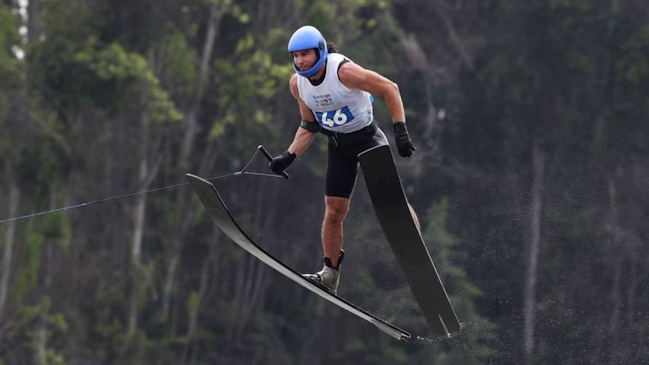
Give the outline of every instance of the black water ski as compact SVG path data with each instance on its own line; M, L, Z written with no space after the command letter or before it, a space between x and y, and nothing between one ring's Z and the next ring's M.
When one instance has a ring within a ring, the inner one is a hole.
M210 182L191 174L187 174L191 184L210 216L217 225L227 236L244 249L257 258L295 282L342 308L371 323L389 335L399 340L410 338L411 334L387 322L378 318L344 299L337 296L313 282L303 277L297 272L276 259L266 252L249 238L234 220L214 186Z
M400 267L411 290L430 327L435 335L446 335L460 330L460 325L441 280L420 234L411 216L403 189L389 146L379 146L359 154L359 159L370 196L379 221Z

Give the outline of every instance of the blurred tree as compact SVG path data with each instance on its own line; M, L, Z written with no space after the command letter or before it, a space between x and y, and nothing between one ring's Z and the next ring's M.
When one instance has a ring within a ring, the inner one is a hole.
M189 188L156 193L0 226L0 357L5 364L35 363L178 364L323 363L362 364L531 363L596 364L641 363L647 360L647 247L647 114L649 38L646 1L533 0L523 3L468 0L455 1L151 0L55 0L20 3L8 0L0 3L0 214L8 217L180 182L187 171L208 177L238 170L261 142L272 152L284 150L298 127L299 113L287 86L292 70L285 44L293 31L303 24L314 24L352 60L399 83L417 153L411 160L397 159L407 195L421 216L427 246L444 279L465 331L449 340L425 339L409 344L394 341L291 284L231 244L211 223ZM216 182L238 221L272 253L302 271L321 261L319 238L326 142L322 137L292 168L290 183L243 177ZM345 229L349 259L340 293L367 308L422 335L427 330L383 238L361 185ZM379 98L374 104L377 122L390 134L388 113ZM249 168L267 171L262 158Z

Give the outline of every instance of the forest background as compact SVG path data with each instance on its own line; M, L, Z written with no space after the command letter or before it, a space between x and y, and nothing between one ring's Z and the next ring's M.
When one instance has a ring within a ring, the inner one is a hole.
M649 137L649 2L642 0L315 0L0 0L0 219L181 183L187 171L208 177L239 171L261 143L274 154L285 151L300 121L297 105L287 89L292 67L286 44L294 29L311 23L355 62L384 75L399 84L416 153L411 159L396 158L409 200L420 215L424 237L465 330L448 341L431 337L380 230L361 176L345 226L346 258L339 294L422 338L407 343L396 341L364 322L300 288L243 252L214 227L191 190L181 187L42 216L0 224L0 364L368 364L649 364ZM300 271L309 272L321 266L320 229L327 140L322 135L290 169L291 181L245 176L215 181L238 221L265 249ZM392 142L390 117L381 98L376 98L374 115ZM268 163L258 158L249 169L266 173Z

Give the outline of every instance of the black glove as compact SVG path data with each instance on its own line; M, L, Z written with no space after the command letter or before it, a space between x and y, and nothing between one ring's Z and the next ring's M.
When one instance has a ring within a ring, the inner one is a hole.
M291 165L295 159L296 155L287 151L284 152L284 153L273 158L271 162L269 163L269 167L271 171L278 175L282 175L283 171Z
M411 157L414 151L416 150L412 143L406 127L405 122L394 122L393 126L395 134L395 139L398 150L400 156L405 157Z

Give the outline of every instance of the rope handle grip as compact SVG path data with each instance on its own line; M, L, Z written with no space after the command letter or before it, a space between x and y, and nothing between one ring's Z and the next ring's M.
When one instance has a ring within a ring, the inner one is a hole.
M271 162L273 158L263 146L264 145L259 145L258 148L258 150L262 152L263 155L267 158L269 162ZM284 171L281 173L285 180L289 180L290 178L290 176Z

